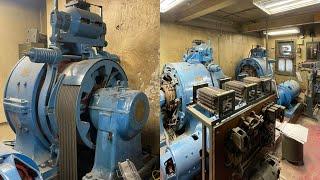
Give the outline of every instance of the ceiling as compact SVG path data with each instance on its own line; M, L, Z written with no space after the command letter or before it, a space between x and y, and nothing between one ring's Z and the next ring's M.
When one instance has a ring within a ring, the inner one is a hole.
M165 13L161 13L161 21L170 22L218 30L232 32L240 32L244 33L253 32L257 32L266 29L267 25L269 29L292 26L296 26L303 25L320 23L320 5L316 5L298 9L270 16L266 13L253 5L252 0L187 0Z

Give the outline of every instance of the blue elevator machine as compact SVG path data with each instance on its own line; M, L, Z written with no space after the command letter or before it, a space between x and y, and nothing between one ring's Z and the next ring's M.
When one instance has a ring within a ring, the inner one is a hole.
M242 59L238 65L237 65L235 73L237 79L239 80L246 76L259 77L272 77L273 75L273 66L274 60L268 60L268 63L266 63L267 52L266 49L262 48L261 46L257 45L257 47L250 50L250 54L248 58Z
M196 89L207 86L212 87L212 86L219 87L222 80L226 77L219 65L213 63L213 52L210 43L206 43L200 40L195 40L184 56L182 62L173 63L169 63L164 66L161 78L160 102L161 106L160 124L161 128L160 137L161 154L160 161L160 167L164 179L189 179L200 173L200 154L202 138L201 123L194 118L187 112L186 107L192 102L196 95Z
M274 77L273 67L273 63L276 61L272 59L268 59L268 63L266 61L267 53L266 49L262 48L258 44L256 48L251 49L249 58L242 59L236 68L235 72L237 80L240 80L247 76L256 77ZM299 95L301 91L300 85L297 81L293 80L288 80L284 82L277 85L278 97L277 104L284 106L287 108L285 112L287 118L292 118L296 111L300 107L301 103L295 103L294 101Z
M0 146L0 175L5 179L19 179L19 174L36 179L49 179L58 175L60 179L89 179L93 178L100 179L112 179L118 176L118 163L130 159L139 171L143 166L143 157L141 143L141 132L148 119L149 111L149 104L147 96L142 92L128 88L128 82L126 74L120 65L118 56L108 53L102 49L107 45L105 38L107 28L102 18L102 7L98 6L101 11L100 15L89 11L93 5L82 0L75 0L68 3L65 11L58 11L57 1L55 0L51 17L52 34L50 38L51 42L49 48L32 48L14 67L7 81L4 94L4 107L6 118L12 129L16 134L16 140L12 150L6 146Z
M219 65L213 63L213 52L210 43L206 43L200 40L194 40L192 46L183 57L182 62L173 63L169 63L164 66L160 81L160 99L161 111L160 120L161 124L160 141L160 170L163 179L193 179L202 172L202 176L213 173L209 164L206 160L215 164L215 168L221 164L221 169L226 170L223 172L217 172L215 177L222 177L233 176L225 172L232 171L239 174L241 178L246 176L244 172L251 168L245 166L245 160L251 156L254 157L256 152L266 144L273 142L275 120L268 117L276 117L267 113L269 108L273 109L271 113L275 113L281 116L276 118L282 119L283 111L284 107L275 104L276 96L272 89L272 77L273 75L270 61L269 68L265 68L265 60L266 52L263 48L257 47L251 51L251 58L244 60L246 65L239 68L241 71L237 75L244 81L237 81L225 76ZM222 127L224 132L218 135L211 129ZM219 142L219 150L211 144ZM218 160L220 161L213 161L213 153ZM255 132L264 131L264 133L252 133L253 128ZM273 160L275 166L278 168L278 164ZM254 75L259 77L245 77ZM274 173L275 177L280 173ZM225 158L216 157L220 155ZM230 126L235 126L232 128L227 128ZM230 125L231 121L235 124Z

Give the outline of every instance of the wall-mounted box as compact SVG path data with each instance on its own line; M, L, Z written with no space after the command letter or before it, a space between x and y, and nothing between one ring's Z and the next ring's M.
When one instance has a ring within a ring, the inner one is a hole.
M306 45L306 55L307 61L318 61L316 60L320 61L320 42L307 42Z
M297 45L304 45L304 39L297 39L296 42Z

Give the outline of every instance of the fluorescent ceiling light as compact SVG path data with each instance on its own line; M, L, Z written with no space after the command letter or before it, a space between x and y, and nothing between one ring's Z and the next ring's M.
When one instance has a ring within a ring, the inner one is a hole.
M186 0L160 0L160 12L163 13L164 13L170 10L171 9L184 1Z
M270 15L288 11L296 9L313 5L318 4L320 3L320 0L253 0L253 4L261 9Z
M291 28L278 29L270 30L268 31L268 35L273 36L281 35L296 34L300 33L300 29L296 27L293 27ZM266 34L266 31L263 31L264 34Z

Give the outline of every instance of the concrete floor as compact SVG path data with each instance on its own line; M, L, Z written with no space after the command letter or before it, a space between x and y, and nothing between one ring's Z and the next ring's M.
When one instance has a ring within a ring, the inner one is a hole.
M310 118L302 116L298 119L297 124L301 124L309 129L307 142L304 145L304 166L296 166L292 164L285 160L281 160L280 166L281 170L280 179L283 180L320 180L320 123ZM276 153L280 160L281 158L281 143L279 143Z

